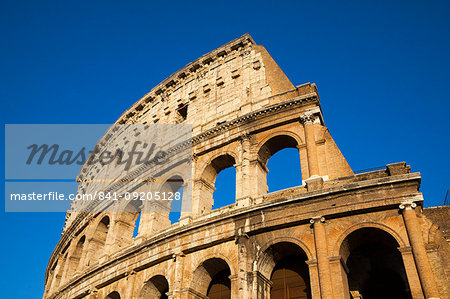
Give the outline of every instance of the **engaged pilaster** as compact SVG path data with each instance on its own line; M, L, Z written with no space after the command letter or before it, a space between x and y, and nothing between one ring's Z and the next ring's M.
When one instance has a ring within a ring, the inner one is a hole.
M321 216L317 217L313 217L310 221L313 225L314 233L314 237L319 274L319 282L321 294L321 299L329 298L333 298L332 287L328 257L327 240L325 228L324 226L325 218Z
M319 167L317 151L314 128L315 114L309 111L300 117L300 122L303 124L305 132L308 166L309 170L309 177L316 176L320 175L319 171Z
M417 205L412 199L401 203L399 207L401 209L407 232L412 248L414 258L424 294L426 298L439 298L439 294L430 263L426 251L421 229L417 217L416 213L414 210Z

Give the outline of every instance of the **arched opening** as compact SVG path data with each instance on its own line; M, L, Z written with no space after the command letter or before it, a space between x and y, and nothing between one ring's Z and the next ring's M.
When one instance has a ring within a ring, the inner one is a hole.
M215 186L215 190L213 193L213 199L214 201L212 209L216 209L233 204L235 203L236 191L236 171L235 167L229 167L224 169L218 173L215 183L214 188Z
M302 179L301 174L300 163L299 150L291 148L287 148L281 150L275 154L268 160L267 167L269 171L267 174L267 179L268 191L272 192L289 188L302 185Z
M92 238L89 243L89 252L92 255L89 257L88 266L98 260L98 258L102 256L104 252L106 241L110 223L110 219L109 216L104 216L98 224L96 228Z
M121 297L119 293L115 291L111 293L104 298L106 299L120 299Z
M168 298L167 294L165 293L169 292L169 285L167 280L164 276L160 275L156 275L146 282L141 290L139 297L139 299L164 299Z
M184 179L179 175L173 175L162 183L161 185L154 183L150 183L142 189L145 197L142 203L142 211L141 215L135 217L136 226L139 226L139 235L149 235L167 228L173 223L177 222L180 217L182 207L184 191Z
M296 139L287 135L280 135L272 138L265 142L258 152L258 158L261 164L259 165L257 170L258 182L263 185L266 184L269 192L276 191L296 186L302 185L302 179L300 161L300 157L298 147L298 143ZM265 190L261 186L260 190Z
M201 190L200 199L201 199L200 214L210 211L213 207L215 209L235 203L236 195L236 171L234 166L236 163L235 158L228 154L224 154L212 160L210 164L205 168L200 181L196 183L202 185L197 189Z
M68 253L67 255L67 251L59 261L58 259L57 265L55 269L55 275L53 280L51 284L51 289L52 291L56 290L59 286L61 282L61 280L64 274L64 268L66 264Z
M340 254L347 269L347 277L344 277L344 282L348 282L349 293L354 297L361 296L365 299L380 298L390 298L395 299L411 298L411 295L402 258L398 249L399 245L395 239L388 233L378 228L363 228L350 233L345 239L341 245Z
M273 267L270 277L272 284L270 291L270 298L284 299L311 298L309 271L309 269L306 263L307 257L304 251L297 245L287 242L280 242L269 247L265 252L266 256L264 267L268 268Z
M138 236L139 232L139 226L141 218L142 213L140 211L138 215L138 216L135 221L134 226L133 234L133 238L136 238Z
M142 209L143 209L144 203L140 198L134 198L129 200L125 207L118 212L118 217L121 221L115 224L120 226L120 230L122 235L124 236L123 240L128 242L132 240L135 235L136 230L136 237L140 231L140 221L141 217L140 217Z
M212 258L205 261L194 271L192 284L191 288L200 294L210 299L227 299L231 298L231 282L229 276L232 274L228 265L223 259L217 258Z
M57 269L59 262L58 263L58 259L54 265L53 265L48 273L48 276L46 281L45 282L45 289L50 290L51 290L53 282L56 278L57 274Z
M80 265L80 263L82 255L86 237L83 235L78 241L75 248L70 256L68 256L68 266L66 274L65 273L66 278L71 278L73 275L77 270Z
M183 197L184 185L184 181L182 177L178 175L174 175L167 180L161 187L161 198L169 199L161 202L161 204L155 212L159 214L160 217L164 219L165 226L169 226L174 223L179 221L181 213L181 209Z

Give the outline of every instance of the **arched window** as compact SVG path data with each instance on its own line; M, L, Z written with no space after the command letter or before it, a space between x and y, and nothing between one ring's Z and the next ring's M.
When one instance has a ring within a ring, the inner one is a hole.
M200 265L197 268L194 272L191 288L200 294L210 299L227 299L231 298L231 282L229 277L231 273L230 269L228 265L223 259L217 258L212 258L205 261Z
M361 228L349 234L341 245L340 254L345 264L348 269L348 273L344 283L348 283L349 293L354 297L361 296L365 299L380 298L397 298L395 299L411 298L410 291L401 255L398 249L399 245L395 239L388 233L378 228Z
M180 217L183 195L184 187L183 189L184 182L183 178L178 175L174 175L167 180L162 186L161 191L161 197L168 198L172 199L161 203L165 204L166 207L167 208L156 212L161 212L161 217L168 218L167 225L168 226L178 221Z
M213 194L214 203L213 205L213 209L216 209L233 204L235 203L236 193L236 171L235 167L229 167L222 170L217 176L215 183L215 190Z
M296 186L302 185L302 179L300 163L300 157L298 147L298 143L296 139L287 135L280 135L272 138L265 142L258 152L258 158L262 164L259 167L263 168L256 174L262 177L257 181L263 182L265 181L268 187L268 191L271 192L280 190ZM267 170L269 172L265 175Z
M109 216L104 216L98 224L91 239L89 243L89 255L90 253L88 264L89 265L96 262L104 253L105 246L108 232L110 223L110 219Z
M224 154L212 160L210 164L205 169L198 184L202 185L198 187L201 191L200 197L203 205L200 207L198 212L202 214L209 211L213 208L216 209L231 204L235 203L236 195L236 172L234 167L236 163L235 158L228 154ZM219 174L223 172L223 176Z
M141 299L153 298L156 299L164 299L168 298L167 293L168 291L169 293L169 285L167 280L164 276L160 275L156 275L146 282L145 283L140 293L138 298Z
M131 240L139 234L139 229L141 217L140 217L143 206L143 201L138 198L132 198L125 207L123 211L121 211L119 216L125 225L123 225L122 230L123 235L126 237L125 240Z
M55 291L59 286L63 277L64 273L64 269L66 264L68 254L63 252L61 253L64 254L63 257L58 260L57 265L55 269L55 275L52 282L51 287L51 291Z
M71 255L68 256L68 266L66 274L65 275L69 280L78 269L80 265L81 257L82 259L83 250L85 242L85 236L83 235L78 241Z
M138 236L139 232L139 226L141 218L141 213L139 213L139 214L135 221L134 226L133 234L133 238L136 238Z
M135 218L135 222L140 221L139 226L139 234L149 235L167 228L173 223L179 221L183 201L184 189L184 179L179 175L173 175L167 179L160 185L152 183L143 188L143 192L146 196L142 202L142 212L140 217Z

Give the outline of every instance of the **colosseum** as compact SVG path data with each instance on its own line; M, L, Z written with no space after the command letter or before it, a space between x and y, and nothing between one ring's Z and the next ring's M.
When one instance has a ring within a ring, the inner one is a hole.
M189 161L179 160L178 166L188 165L189 172L167 170L163 179L153 182L153 188L175 191L184 186L183 198L190 196L190 210L182 210L178 223L169 221L170 206L158 211L150 211L134 207L127 211L101 210L89 212L68 210L62 236L50 258L46 272L44 298L130 299L135 298L365 298L450 298L449 275L449 206L423 208L424 199L420 191L421 175L404 162L389 164L382 168L355 174L350 167L325 125L316 84L293 85L266 50L247 34L199 58L167 78L121 115L114 125L142 124L147 128L154 124L191 125L191 139L188 143L193 152ZM284 148L297 149L300 159L302 185L268 193L267 164L270 157ZM103 170L86 162L78 175L78 193L106 190L120 193L147 188L148 177L145 171L124 171L114 180L100 184L93 183L95 176ZM213 210L215 182L220 171L233 166L236 171L236 192L233 204ZM117 132L111 129L98 143L104 147L113 146ZM137 236L132 233L138 227Z

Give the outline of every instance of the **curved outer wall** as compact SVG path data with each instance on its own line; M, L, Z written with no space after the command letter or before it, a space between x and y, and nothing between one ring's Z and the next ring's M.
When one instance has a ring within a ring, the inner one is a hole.
M355 294L347 279L348 271L346 260L349 236L362 229L371 228L381 231L394 240L399 250L409 291L413 298L448 298L448 245L437 226L421 213L423 199L420 191L420 173L412 173L405 163L388 164L385 169L355 175L331 137L329 130L325 127L316 85L308 83L295 87L263 47L255 44L250 35L244 35L189 64L162 82L131 107L117 120L116 124L190 123L193 129L192 190L192 212L183 212L179 222L168 226L164 215L142 214L137 237L133 238L134 219L119 213L67 213L63 234L49 261L46 274L44 298L156 298L162 291L170 298L207 298L208 287L217 271L227 268L232 298L270 298L271 276L282 252L290 247L301 253L307 266L309 298L349 298ZM277 151L287 147L299 149L303 185L268 194L266 161ZM212 210L215 178L222 169L230 166L236 167L236 204ZM85 164L79 174L79 192L91 192L100 188L119 193L133 188L132 183L113 184L106 186L90 185L87 180L100 170ZM100 147L116 146L111 130L99 142ZM145 172L134 179L145 179Z

